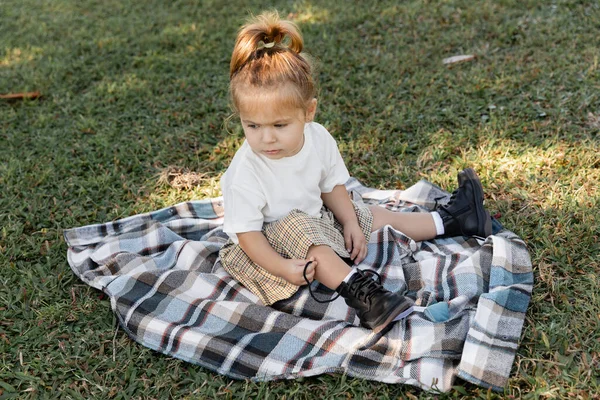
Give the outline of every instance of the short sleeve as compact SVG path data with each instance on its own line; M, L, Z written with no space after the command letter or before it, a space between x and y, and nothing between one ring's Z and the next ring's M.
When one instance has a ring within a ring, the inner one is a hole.
M264 218L262 210L266 204L266 200L260 193L248 186L232 185L223 191L224 210L225 208L223 229L235 242L236 233L254 231L261 231L263 226Z
M322 139L325 151L323 159L324 165L324 173L319 185L320 189L322 193L329 193L338 185L342 185L346 183L350 177L347 169L339 151L337 144L334 138L323 128L326 134Z

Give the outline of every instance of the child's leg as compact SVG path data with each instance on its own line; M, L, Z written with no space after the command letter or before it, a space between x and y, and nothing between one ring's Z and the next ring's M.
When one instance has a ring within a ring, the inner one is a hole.
M323 245L318 246L311 246L308 251L307 258L314 257L317 261L317 267L315 271L315 279L329 288L335 291L352 270L329 246Z
M378 206L369 206L373 216L373 223L372 230L375 231L386 225L390 225L395 229L402 232L414 240L419 241L427 240L435 238L437 234L435 223L431 213L412 213L394 212Z
M348 266L328 245L314 245L309 248L307 258L315 257L317 264L315 272L315 278L324 285L337 291L345 300L347 304L355 309L362 325L371 329L376 333L380 332L396 318L405 316L412 312L412 301L397 293L393 293L385 289L380 283L373 280L370 274L359 269L354 269Z
M448 204L437 207L436 211L429 213L398 213L376 206L369 206L373 216L373 231L389 224L395 229L401 231L416 241L428 240L440 236L473 236L486 237L492 234L490 214L483 206L484 196L480 180L474 170L468 168L458 174L459 187L454 191Z

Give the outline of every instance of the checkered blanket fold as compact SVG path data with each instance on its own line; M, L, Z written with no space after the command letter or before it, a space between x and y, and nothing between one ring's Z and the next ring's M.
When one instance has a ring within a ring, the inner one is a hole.
M66 230L64 234L68 247L68 261L73 271L83 282L106 293L121 326L133 340L152 349L202 366L231 378L261 381L293 378L334 372L382 382L410 384L425 389L450 390L457 376L478 385L502 392L507 382L514 359L533 285L531 261L524 242L510 231L502 229L484 240L459 237L417 242L388 226L372 234L368 247L368 257L357 267L377 270L386 288L402 292L416 301L416 311L378 335L360 327L356 315L341 298L329 304L318 303L311 298L306 287L291 298L269 307L260 304L256 297L228 275L221 266L217 253L227 239L221 228L223 211L221 198L182 203L156 211L109 222ZM365 187L353 178L346 185L356 201L379 205L398 212L423 212L448 199L448 193L423 180L404 191L380 191ZM317 283L312 284L320 299L332 295L332 291ZM445 312L432 312L442 307Z

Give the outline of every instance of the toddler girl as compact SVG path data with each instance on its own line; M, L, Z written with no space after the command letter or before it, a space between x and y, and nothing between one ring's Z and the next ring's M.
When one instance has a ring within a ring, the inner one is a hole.
M469 169L459 173L459 187L448 204L431 213L395 213L377 206L368 206L352 202L343 184L350 178L334 139L324 127L313 121L317 107L316 91L311 64L302 53L303 40L296 25L289 21L280 20L276 13L264 13L240 28L230 64L230 91L233 107L239 115L246 140L234 157L221 182L225 210L224 229L230 239L220 252L223 268L257 296L267 306L291 296L302 286L316 280L343 296L347 304L356 310L362 325L379 332L395 319L401 318L412 311L412 301L399 294L388 291L368 273L348 265L360 263L365 257L370 233L388 224L417 241L427 240L442 235L475 235L484 237L491 234L491 218L484 208L481 184L473 171Z

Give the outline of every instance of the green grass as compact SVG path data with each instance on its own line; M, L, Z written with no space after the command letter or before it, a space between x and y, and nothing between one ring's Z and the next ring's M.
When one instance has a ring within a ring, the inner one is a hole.
M8 0L0 1L0 94L40 90L42 99L0 103L0 398L240 398L365 398L430 397L428 393L410 387L377 383L335 375L292 381L261 383L234 381L189 364L160 355L132 342L115 324L107 299L79 281L68 268L62 229L117 219L182 201L219 195L218 182L241 139L240 129L231 123L229 134L223 124L230 112L227 100L228 64L237 29L249 12L261 12L263 3L249 0L230 5L222 1ZM530 248L535 274L535 289L507 391L501 397L459 380L457 390L439 398L599 398L600 388L600 212L600 141L599 2L590 0L570 1L391 1L349 3L331 0L294 2L278 0L271 3L285 16L291 13L304 32L307 48L320 62L319 120L337 137L351 174L374 188L405 188L422 177L451 190L458 170L471 165L481 174L489 210L501 213L504 225L524 238ZM185 190L159 177L172 167L204 174L201 185ZM477 54L476 60L447 67L441 59L458 54Z

